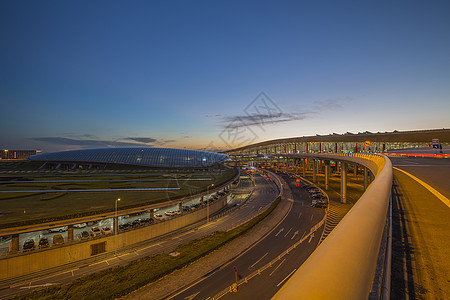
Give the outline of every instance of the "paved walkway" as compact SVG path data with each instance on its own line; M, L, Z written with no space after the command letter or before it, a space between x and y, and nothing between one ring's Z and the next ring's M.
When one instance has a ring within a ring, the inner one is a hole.
M292 198L291 194L283 196L283 199L272 213L247 233L206 256L187 266L168 275L157 281L137 290L121 299L162 299L167 297L187 285L195 282L199 280L204 276L216 269L226 264L233 259L246 251L267 234L286 216L291 206L292 202L286 199Z

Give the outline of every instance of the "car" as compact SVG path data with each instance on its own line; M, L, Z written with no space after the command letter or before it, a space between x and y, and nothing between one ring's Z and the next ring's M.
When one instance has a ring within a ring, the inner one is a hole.
M131 224L133 227L137 227L141 226L142 222L141 223L141 219L136 219L132 221Z
M327 201L323 199L314 199L312 202L312 206L314 207L325 208L327 207Z
M158 220L164 220L164 216L160 214L154 214L154 218Z
M50 246L49 243L48 238L44 237L40 239L38 244L38 248L43 249L41 248L46 248Z
M53 245L57 246L60 245L64 244L64 239L62 235L61 234L57 234L53 236Z
M62 226L64 227L60 227L48 229L48 233L58 233L58 232L60 233L64 232L68 230L68 226Z
M175 215L179 215L182 213L178 210L176 210L171 212L173 213L171 214Z
M101 230L102 234L107 235L107 234L111 234L112 232L110 227L103 227Z
M101 232L99 228L97 227L92 227L91 230L91 236L96 237L101 235Z
M89 239L90 236L88 231L82 231L81 233L81 237L82 241L84 239Z
M34 250L35 248L35 243L33 239L29 239L27 240L26 240L23 246L23 250L24 252Z
M170 216L176 215L175 214L175 212L173 211L167 211L166 210L165 215Z
M84 228L88 225L85 223L79 223L81 224L77 224L73 225L73 228L78 229Z
M323 194L321 193L314 193L316 194L312 194L311 197L316 199L320 199L325 198Z
M154 223L154 220L152 218L146 217L148 218L143 218L141 221L141 223Z

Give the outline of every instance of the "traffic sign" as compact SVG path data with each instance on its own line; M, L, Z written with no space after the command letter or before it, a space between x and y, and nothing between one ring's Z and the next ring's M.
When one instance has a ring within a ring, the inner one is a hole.
M439 139L437 138L433 138L432 140L432 144L434 149L439 149Z
M365 147L370 147L371 143L370 141L365 141L364 144Z

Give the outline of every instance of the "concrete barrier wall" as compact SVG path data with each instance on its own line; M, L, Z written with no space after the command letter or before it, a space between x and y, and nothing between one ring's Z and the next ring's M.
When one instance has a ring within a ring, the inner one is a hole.
M0 260L0 280L11 278L71 263L92 257L91 252L91 245L97 244L105 242L105 248L106 252L111 252L115 250L115 235L95 239L82 242L78 242L57 247L51 247L49 249L26 253L5 258ZM119 233L117 236L117 247L118 249L145 241L195 223L207 217L207 208L203 208L194 212L148 226L137 229ZM211 204L210 209L211 214L217 212L225 206L227 202L227 197L225 196Z

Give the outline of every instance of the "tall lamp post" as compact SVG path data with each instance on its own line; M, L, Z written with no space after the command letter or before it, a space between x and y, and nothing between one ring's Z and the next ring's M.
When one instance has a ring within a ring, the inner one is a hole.
M209 194L209 187L214 187L214 184L212 184L208 186L207 189L207 197L208 195L207 204L207 223L209 223L209 197L210 199Z
M115 200L115 214L114 225L115 243L115 256L117 256L117 242L118 224L118 219L117 215L118 209L118 203L120 200L120 198L119 198Z

